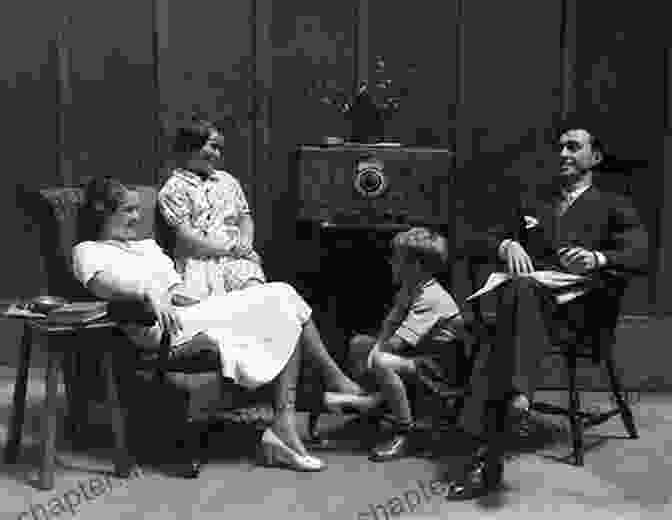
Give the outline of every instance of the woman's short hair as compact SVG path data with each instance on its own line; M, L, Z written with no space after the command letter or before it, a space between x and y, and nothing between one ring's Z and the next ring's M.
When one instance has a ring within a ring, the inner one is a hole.
M217 130L216 126L212 123L206 120L198 119L194 119L188 124L180 127L177 132L174 142L173 148L176 153L192 153L202 148L208 140L212 132Z
M425 271L434 275L443 271L448 260L449 254L447 240L440 234L426 228L416 227L404 232L398 233L392 240L392 250L400 254L404 261L412 262L418 260Z
M108 176L91 179L84 188L84 200L78 214L77 223L77 238L78 242L89 240L97 240L103 228L106 218L117 210L124 201L128 192L129 188L116 179Z

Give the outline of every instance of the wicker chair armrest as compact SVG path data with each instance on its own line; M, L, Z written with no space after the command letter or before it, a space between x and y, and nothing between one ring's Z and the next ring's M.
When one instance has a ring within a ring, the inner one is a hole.
M108 314L111 319L121 324L127 324L131 323L143 326L153 326L156 322L156 318L150 309L148 309L144 303L137 301L113 301L108 303Z

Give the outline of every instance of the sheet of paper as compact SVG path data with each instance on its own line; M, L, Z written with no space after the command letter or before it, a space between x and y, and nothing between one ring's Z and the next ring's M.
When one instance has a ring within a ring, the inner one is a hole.
M505 282L511 279L512 275L508 273L500 272L492 272L483 286L473 294L466 298L466 302L476 298L477 298L492 291Z
M587 280L586 276L558 271L545 270L543 271L535 271L531 273L518 276L527 276L535 279L541 284L553 290L575 288L556 294L556 300L561 304L571 300L585 293L585 288L581 286L583 282ZM488 278L483 286L473 294L466 298L467 302L491 292L504 283L511 279L514 275L503 272L494 272Z
M18 318L37 319L42 319L46 318L46 314L33 312L20 305L13 303L8 308L4 313L5 316L10 317Z

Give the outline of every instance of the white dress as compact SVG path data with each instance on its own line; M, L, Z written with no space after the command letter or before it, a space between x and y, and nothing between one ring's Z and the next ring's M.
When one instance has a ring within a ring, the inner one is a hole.
M183 332L171 339L172 345L177 346L200 333L208 335L219 347L223 376L247 388L255 388L274 379L284 368L295 348L304 324L310 319L311 309L299 294L287 283L273 282L206 298L189 307L175 307L183 326ZM105 271L124 282L164 290L182 281L171 260L152 239L123 243L114 241L82 242L73 247L73 265L75 276L85 286L98 272ZM160 337L149 330L131 327L126 331L133 341L143 344L143 337Z

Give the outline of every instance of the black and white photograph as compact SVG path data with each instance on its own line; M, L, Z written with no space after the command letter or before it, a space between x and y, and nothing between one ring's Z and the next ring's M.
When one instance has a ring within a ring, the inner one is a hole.
M0 177L0 345L0 520L285 518L298 520L537 519L661 520L672 516L672 266L672 179L672 40L663 36L664 2L631 3L602 0L339 0L25 0L0 6L0 91L3 173Z

